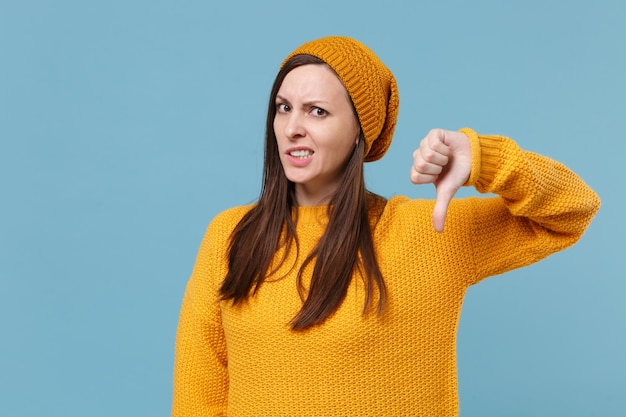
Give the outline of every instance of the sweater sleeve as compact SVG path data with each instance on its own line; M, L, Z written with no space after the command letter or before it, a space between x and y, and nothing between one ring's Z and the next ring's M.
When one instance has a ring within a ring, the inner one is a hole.
M227 354L224 333L222 328L216 281L216 276L223 273L224 253L221 237L214 220L209 227L200 247L195 265L185 291L180 314L175 346L172 417L212 416L225 416L228 390Z
M483 199L470 199L473 222L471 245L473 249L477 276L477 280L530 264L572 245L582 236L600 206L599 197L577 175L562 164L546 157L520 149L514 141L506 137L479 135L469 129L461 129L470 139L474 156L471 173L467 185L473 185L479 192L496 194L500 197Z

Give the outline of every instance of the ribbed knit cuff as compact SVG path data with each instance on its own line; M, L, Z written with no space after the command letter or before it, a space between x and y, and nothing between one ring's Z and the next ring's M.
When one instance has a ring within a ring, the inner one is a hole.
M482 166L481 167L481 171L474 185L477 190L482 193L492 192L493 182L496 176L502 170L502 146L505 138L501 136L489 135L480 135L479 138L480 142Z
M504 138L500 136L492 135L480 135L468 128L464 128L459 130L470 138L472 153L472 166L469 178L465 185L474 186L479 192L484 193L489 192L491 184L501 167L501 149Z
M481 148L480 141L477 133L473 130L469 128L463 128L458 131L468 136L470 140L472 159L472 164L470 174L465 186L473 186L477 180L480 174L481 170L482 161Z

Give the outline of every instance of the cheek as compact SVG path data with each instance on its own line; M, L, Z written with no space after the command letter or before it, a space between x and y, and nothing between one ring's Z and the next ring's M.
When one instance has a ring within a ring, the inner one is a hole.
M354 147L352 142L348 143L343 142L340 146L335 146L331 149L328 149L330 157L327 161L332 161L331 164L335 166L341 167L345 167L352 154Z
M354 133L354 135L350 134L342 138L341 145L337 147L337 152L343 155L350 156L354 149L357 145L357 133Z

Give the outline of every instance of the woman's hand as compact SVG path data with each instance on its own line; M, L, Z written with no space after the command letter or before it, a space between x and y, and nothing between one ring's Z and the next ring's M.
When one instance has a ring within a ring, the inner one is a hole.
M411 181L416 184L424 184L433 183L436 189L437 197L432 217L434 228L439 233L443 232L445 220L449 203L459 188L467 182L470 174L472 161L471 148L469 138L461 132L438 129L432 129L420 143L420 147L413 152L413 162L410 175Z

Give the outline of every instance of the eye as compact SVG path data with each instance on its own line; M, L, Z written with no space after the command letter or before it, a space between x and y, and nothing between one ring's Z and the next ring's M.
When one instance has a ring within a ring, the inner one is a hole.
M327 111L319 107L313 107L311 111L311 114L317 117L322 117L327 115Z
M276 106L277 112L281 113L285 113L290 111L291 109L289 105L285 103L277 103Z

